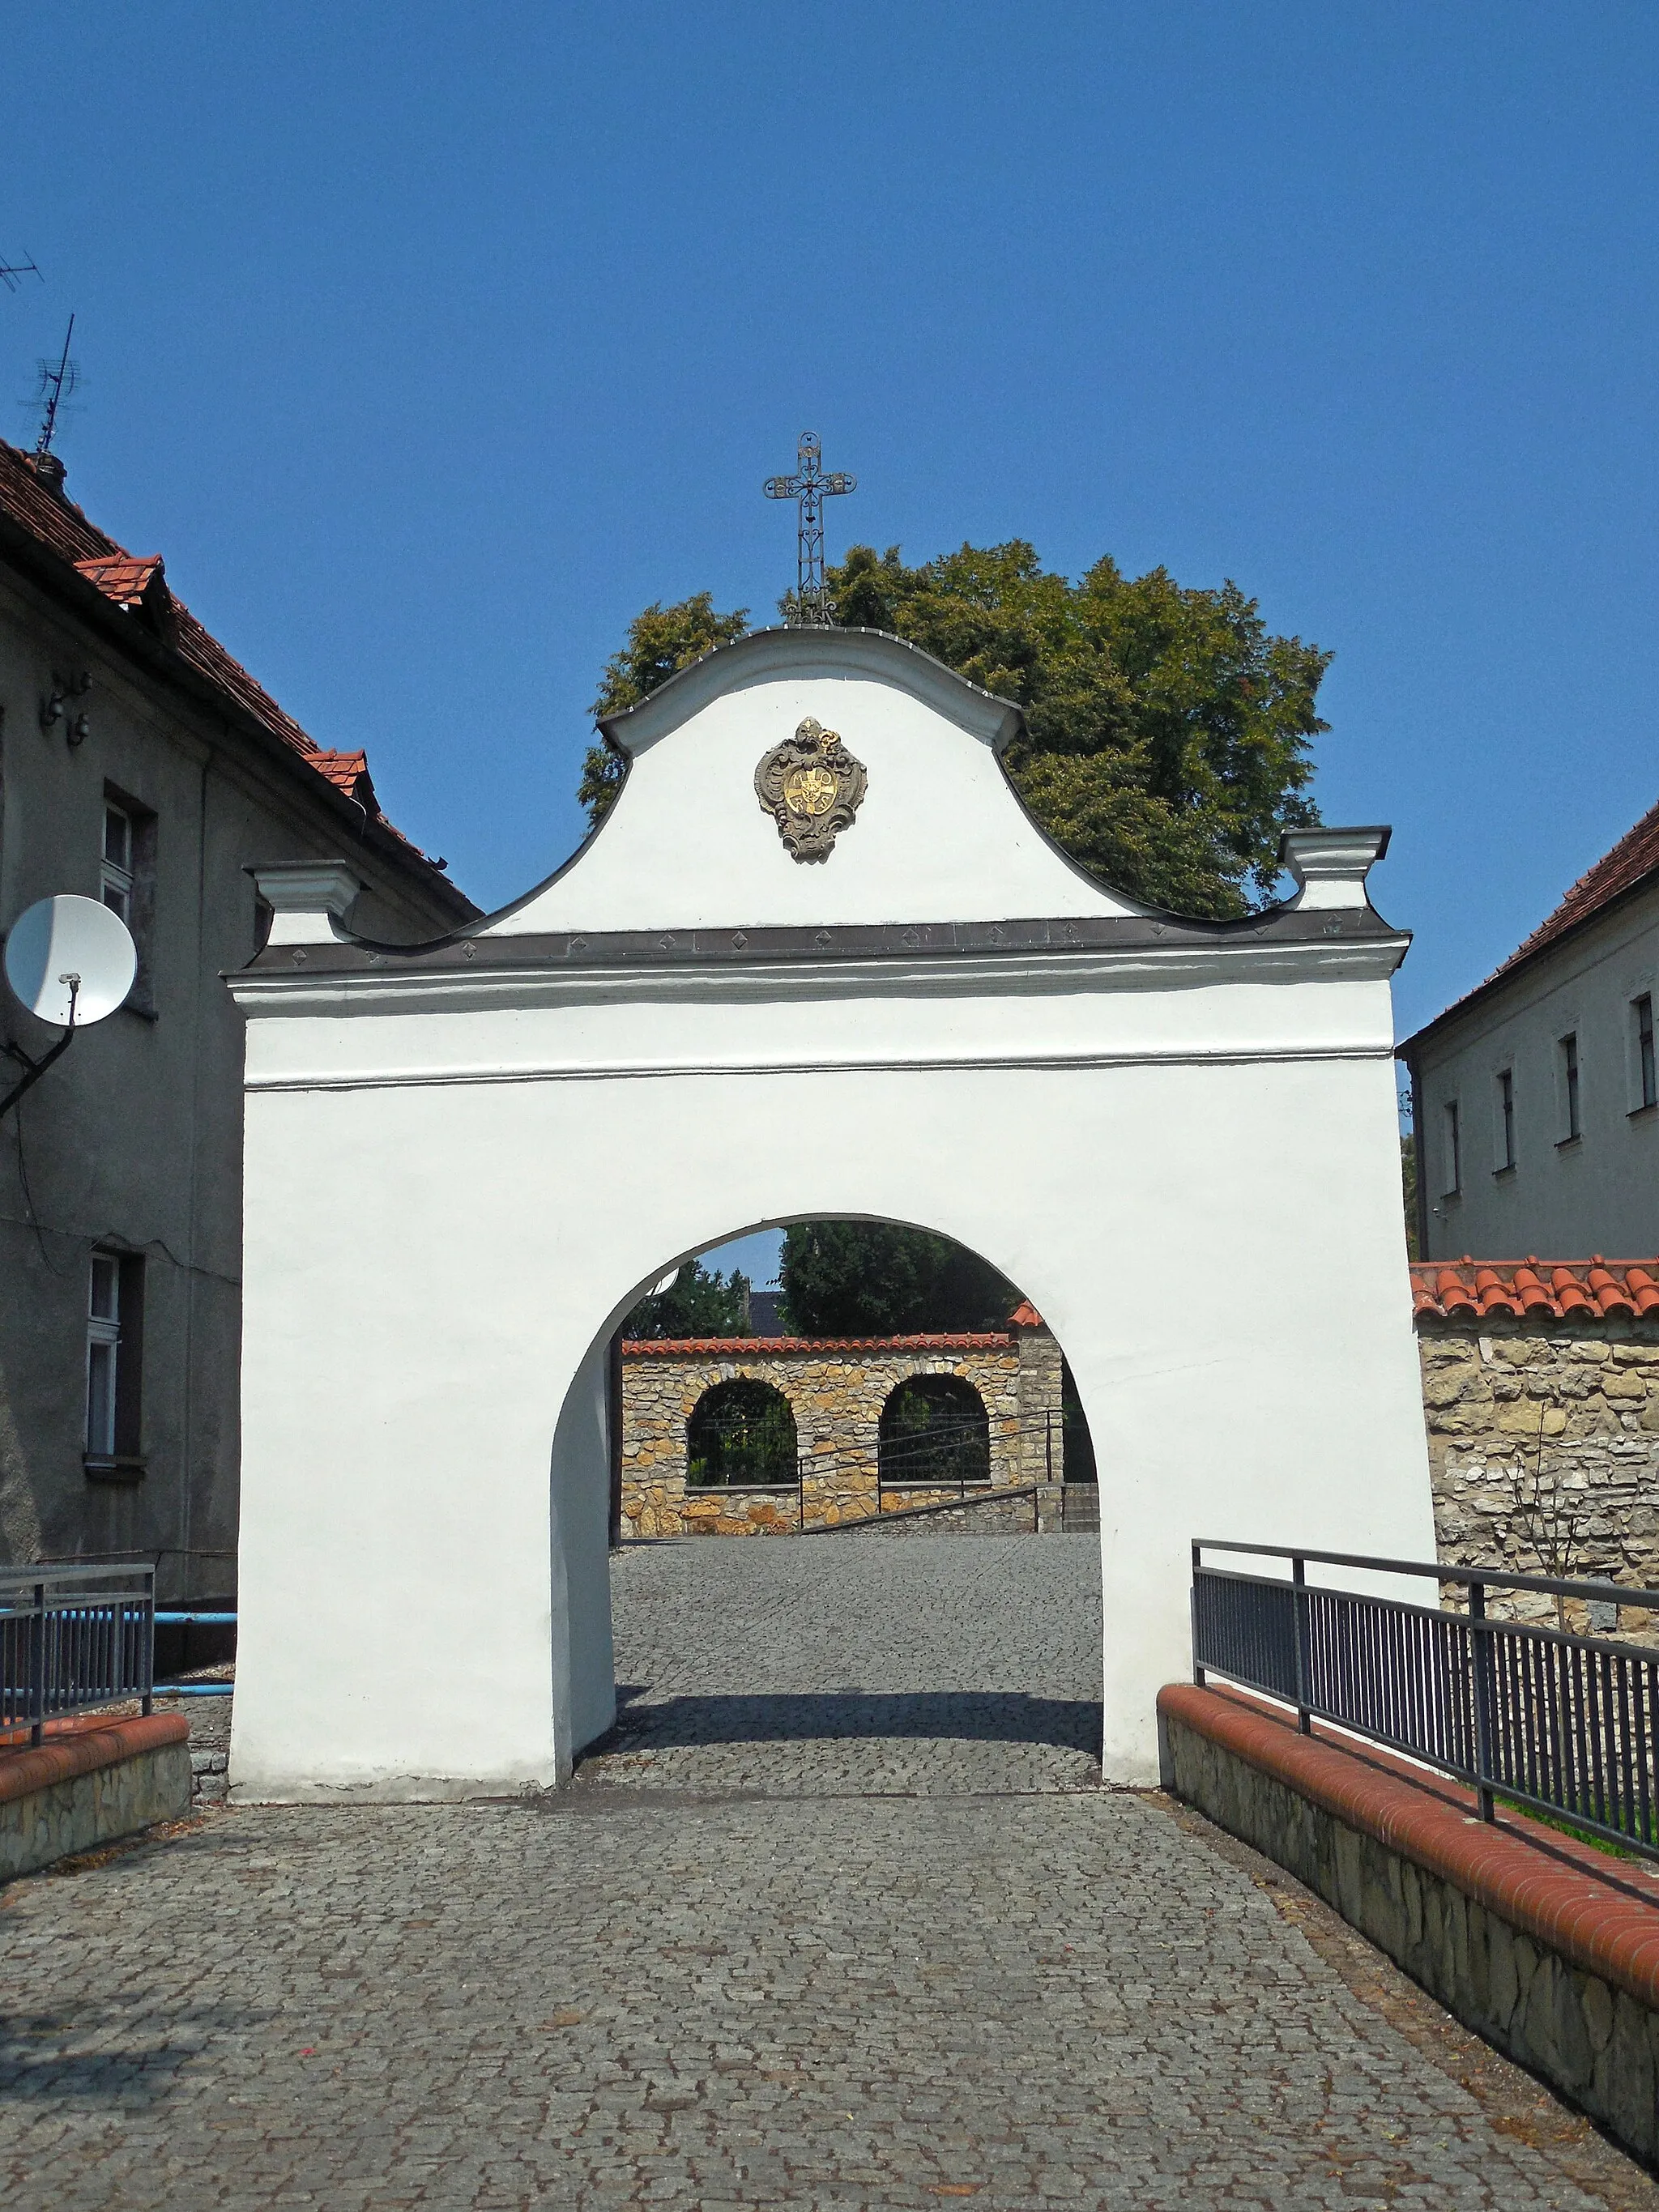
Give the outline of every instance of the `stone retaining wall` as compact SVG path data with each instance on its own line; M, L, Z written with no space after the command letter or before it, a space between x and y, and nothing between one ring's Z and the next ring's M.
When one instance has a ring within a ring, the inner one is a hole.
M1540 1324L1510 1318L1449 1319L1419 1316L1419 1343L1439 1558L1449 1564L1502 1565L1514 1571L1609 1577L1637 1586L1659 1587L1659 1318L1554 1320ZM1622 1633L1654 1633L1659 1624L1638 1608L1624 1607L1616 1623ZM1540 1557L1540 1535L1546 1544L1571 1536L1569 1567ZM1504 1599L1504 1609L1554 1618L1552 1601ZM1583 1631L1590 1625L1583 1605L1569 1601L1569 1625Z
M1568 2096L1643 2160L1659 2160L1659 1910L1644 1869L1604 1856L1550 1831L1527 1840L1528 1823L1490 1826L1474 1818L1470 1794L1366 1748L1362 1755L1325 1736L1299 1737L1294 1720L1238 1695L1179 1684L1158 1696L1164 1786L1303 1881L1467 2025Z
M93 1717L51 1728L41 1746L0 1748L0 1882L37 1870L58 1860L137 1832L160 1821L184 1818L191 1808L191 1770L188 1723L182 1716L156 1714L114 1722Z
M1062 1480L1064 1466L1060 1350L1049 1331L1039 1326L980 1334L873 1340L745 1340L623 1344L622 1361L622 1532L625 1538L784 1534L872 1518L878 1511L878 1434L882 1407L899 1383L928 1375L957 1376L975 1388L988 1412L991 1488ZM688 1487L686 1425L702 1393L717 1382L738 1377L763 1382L778 1389L792 1406L803 1473L801 1486ZM881 1510L956 1500L957 1488L916 1484L880 1489Z

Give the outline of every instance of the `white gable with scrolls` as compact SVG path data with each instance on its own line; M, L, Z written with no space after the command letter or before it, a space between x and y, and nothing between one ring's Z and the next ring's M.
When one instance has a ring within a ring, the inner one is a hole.
M867 924L1139 914L1146 911L1089 878L1049 842L1014 795L999 755L1020 726L1019 709L964 682L915 648L878 632L786 629L761 632L712 653L637 708L602 726L630 763L623 791L597 834L556 878L486 926L484 934L771 925ZM755 793L757 765L809 718L836 732L866 773L867 788L856 816L824 862L795 860Z
M557 1784L615 1717L606 1527L612 1474L609 1345L640 1296L684 1260L750 1231L827 1216L898 1221L954 1238L996 1266L1040 1310L1068 1358L1099 1461L1103 1601L1103 1746L1109 1778L1155 1778L1157 1690L1187 1674L1190 1541L1220 1538L1396 1558L1432 1557L1433 1535L1401 1203L1390 981L1407 941L1370 907L1364 884L1387 832L1313 829L1285 840L1297 896L1262 914L1218 922L1156 913L1098 884L1056 851L1023 810L999 762L1019 714L892 637L836 630L763 633L710 654L607 729L630 766L611 814L572 862L514 905L426 946L390 946L355 934L349 860L262 869L270 941L229 984L246 1018L241 1522L232 1793L242 1799L492 1797ZM842 744L771 764L771 790L804 775L782 826L799 844L841 823L827 859L797 860L757 793L757 773L810 720Z

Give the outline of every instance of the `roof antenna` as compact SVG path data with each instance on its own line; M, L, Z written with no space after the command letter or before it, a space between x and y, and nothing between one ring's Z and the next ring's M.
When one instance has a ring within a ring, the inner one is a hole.
M21 278L31 273L44 283L44 277L31 257L25 255L19 262L13 264L0 256L0 283L3 283L8 290L15 293L20 289Z
M80 386L79 364L71 360L69 350L76 317L70 315L63 352L56 366L46 359L38 362L39 386L36 404L43 406L44 410L35 452L38 458L49 455L62 405Z

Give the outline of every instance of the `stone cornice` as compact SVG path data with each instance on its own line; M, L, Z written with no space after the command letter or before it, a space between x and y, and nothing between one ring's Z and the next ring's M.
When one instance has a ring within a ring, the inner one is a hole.
M445 1011L590 1001L842 997L896 993L1035 994L1084 988L1173 988L1211 982L1387 980L1411 942L1366 907L1331 911L1287 907L1237 922L1212 923L1135 916L943 923L460 936L416 949L348 940L269 947L228 981L248 1014Z

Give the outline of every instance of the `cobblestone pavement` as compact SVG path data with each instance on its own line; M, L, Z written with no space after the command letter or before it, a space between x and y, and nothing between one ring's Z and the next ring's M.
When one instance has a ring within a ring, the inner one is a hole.
M1063 1717L1030 1743L1013 1735L1012 1698L1066 1712L1087 1695L1091 1660L1054 1614L1090 1597L1069 1542L1039 1537L988 1567L988 1540L944 1545L930 1571L913 1547L787 1541L634 1554L617 1565L620 1668L647 1719L630 1747L592 1760L572 1789L538 1802L418 1808L242 1809L0 1891L0 2200L9 2208L427 2207L937 2208L1113 2207L1656 2208L1659 2191L1547 2095L1457 2029L1286 1877L1164 1801L1080 1786L1088 1747ZM884 1704L851 1741L824 1732L845 1700L915 1692L920 1712ZM760 1696L804 1701L767 1730L750 1714ZM727 1548L773 1558L728 1567Z
M878 1544L861 1536L698 1540L637 1547L622 1555L612 1575L620 1718L614 1747L581 1768L582 1780L718 1790L950 1793L1091 1788L1098 1784L1101 1605L1097 1536L938 1536Z

